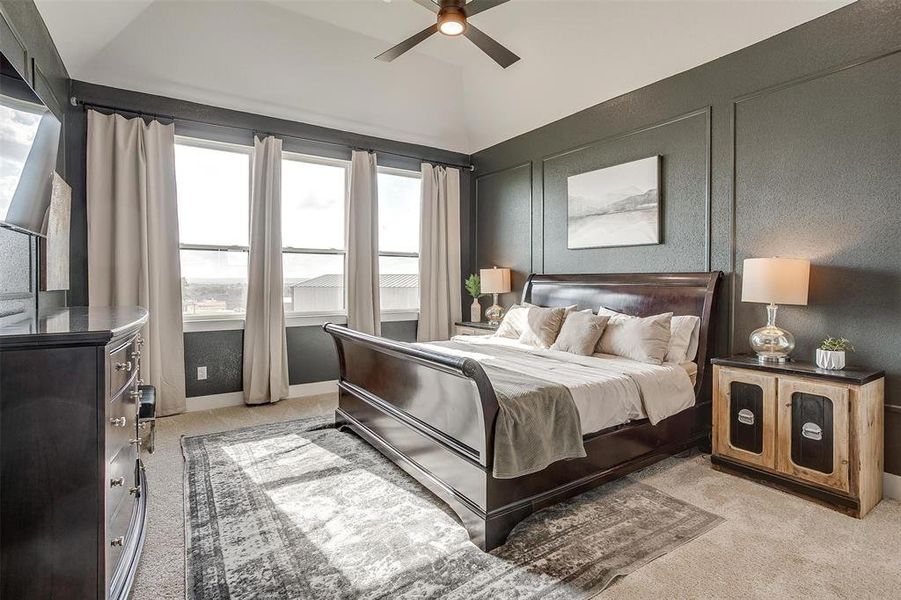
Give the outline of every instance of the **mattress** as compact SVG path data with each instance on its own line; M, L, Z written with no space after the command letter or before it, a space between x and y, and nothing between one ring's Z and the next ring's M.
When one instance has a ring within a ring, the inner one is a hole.
M585 435L635 420L647 418L654 424L695 404L693 376L698 372L695 363L668 363L653 365L611 355L599 354L584 356L559 351L539 349L510 339L487 336L456 336L452 341L468 346L466 350L451 348L441 341L422 344L433 350L493 364L564 385L570 392L579 413L582 434Z

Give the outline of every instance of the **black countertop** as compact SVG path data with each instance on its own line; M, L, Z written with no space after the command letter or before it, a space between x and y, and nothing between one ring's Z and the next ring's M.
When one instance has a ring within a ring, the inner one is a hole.
M857 385L862 385L884 377L884 371L873 370L851 367L840 370L833 370L821 369L815 364L791 360L783 363L769 362L759 362L756 356L744 355L738 355L725 358L715 358L710 360L712 364L724 366L749 369L791 375L811 377Z
M498 330L498 326L491 326L488 322L484 321L480 322L462 321L457 321L455 325L464 327L494 331Z
M124 335L142 326L147 321L148 313L145 308L133 307L73 307L55 308L40 312L36 318L0 326L0 348L6 349L15 347L54 344L67 344L104 345L114 338Z

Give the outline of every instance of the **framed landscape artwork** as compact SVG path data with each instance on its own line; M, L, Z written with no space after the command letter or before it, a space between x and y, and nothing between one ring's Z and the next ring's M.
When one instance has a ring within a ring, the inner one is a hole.
M660 174L660 156L655 156L571 176L567 179L568 208L567 217L568 249L574 249L659 244L661 240L659 184Z

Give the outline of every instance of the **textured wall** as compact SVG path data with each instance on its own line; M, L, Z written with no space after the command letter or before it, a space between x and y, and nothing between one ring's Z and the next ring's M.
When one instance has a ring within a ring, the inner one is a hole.
M474 236L470 241L476 266L511 266L521 273L514 279L520 286L527 272L643 272L718 269L728 272L719 352L747 351L747 334L765 319L763 306L741 303L731 290L740 289L742 260L747 257L780 255L809 257L813 262L809 306L781 308L779 321L798 337L797 358L812 360L814 347L826 334L850 337L859 347L851 362L887 370L886 463L888 471L901 474L901 267L901 9L901 3L862 1L725 57L596 106L475 154L477 173L474 189ZM656 154L663 156L663 244L655 246L577 250L566 249L566 176Z
M193 332L185 334L186 393L189 397L242 391L242 360L243 330L223 331ZM337 357L332 339L319 326L287 327L287 345L289 368L289 381L291 385L337 379L338 372ZM382 322L382 336L403 341L415 341L417 321ZM199 366L207 366L208 380L198 381L195 375Z

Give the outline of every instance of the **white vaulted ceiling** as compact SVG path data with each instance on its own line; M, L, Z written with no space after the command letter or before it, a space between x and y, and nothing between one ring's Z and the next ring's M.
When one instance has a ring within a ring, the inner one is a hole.
M464 39L435 36L390 64L376 61L373 56L434 22L434 15L411 0L273 0L269 1L71 0L35 0L70 73L74 79L470 153L624 93L722 56L848 4L847 0L797 1L670 0L652 1L562 0L514 0L473 17L473 23L523 58L504 71Z

